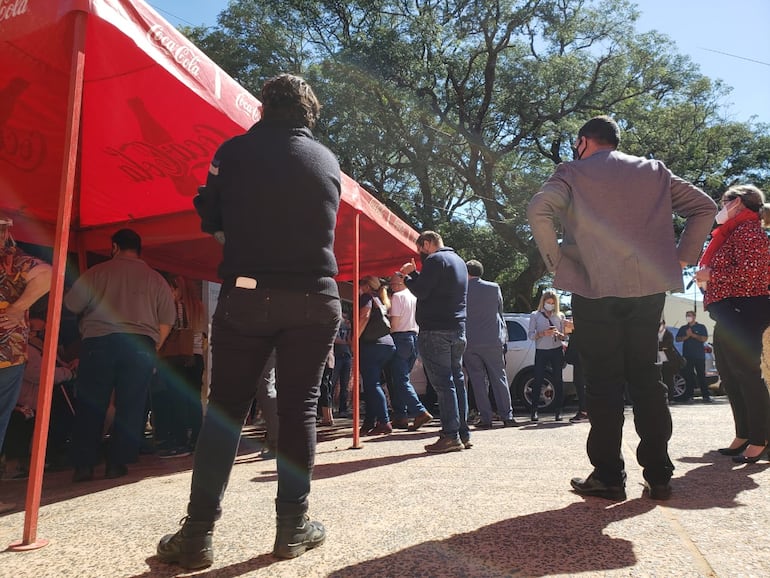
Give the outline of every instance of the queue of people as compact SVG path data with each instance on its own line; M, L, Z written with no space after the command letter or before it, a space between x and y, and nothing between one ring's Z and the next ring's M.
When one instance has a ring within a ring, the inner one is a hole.
M80 316L81 344L71 444L75 483L92 480L100 457L106 414L112 400L115 411L103 474L108 478L124 477L139 453L145 406L155 371L169 396L165 425L158 426L170 458L196 448L185 517L177 531L163 536L156 547L159 560L191 570L209 567L214 561L213 537L245 420L265 371L273 370L277 426L272 435L277 467L274 557L289 560L325 543L326 528L307 513L315 455L318 400L324 386L325 405L331 410L331 379L347 380L335 366L353 337L359 340L365 407L362 435L390 434L397 423L415 431L434 418L415 394L408 377L418 350L439 403L440 436L424 448L431 455L472 449L464 359L472 376L483 429L492 424L489 387L504 425L516 425L503 366L505 338L499 286L482 282L483 267L475 259L465 263L436 231L423 231L415 241L421 267L412 258L389 281L394 292L410 291L392 300L377 277L363 277L359 284L358 336L341 332L342 310L335 277L334 230L341 192L339 164L332 153L312 137L321 106L310 86L301 78L286 74L269 79L262 88L261 120L247 132L220 145L194 203L204 230L223 244L222 289L212 324L212 380L205 417L198 423L204 330L200 307L185 280L175 277L170 284L141 259L141 239L132 229L122 229L113 234L111 259L86 271L64 297L65 307ZM622 449L625 390L630 393L639 440L637 454L648 498L664 501L671 496L674 465L667 450L673 427L662 364L672 362L662 314L666 291L682 291L682 268L697 262L715 216L719 225L699 263L697 278L705 287L704 305L716 322L715 351L735 420L735 438L719 452L742 464L768 458L770 398L759 369L762 333L770 323L768 262L770 242L761 227L770 223L770 210L761 191L753 186L734 186L723 194L721 212L704 192L673 174L662 162L620 153L620 129L613 119L599 115L578 130L574 161L561 164L527 206L532 233L556 288L572 292L572 323L560 313L557 292L545 291L530 321L529 334L536 344L532 421L538 421L537 400L546 369L550 368L556 390L555 421L561 421L563 341L572 330L580 336L575 348L585 379L585 403L579 411L590 419L587 450L591 473L570 480L576 494L618 501L626 500L626 472ZM0 341L0 439L16 404L27 357L28 309L50 286L50 267L16 250L9 236L10 220L0 215L0 328L8 338ZM706 341L693 316L678 340ZM673 211L687 223L677 243L671 221ZM286 237L299 218L303 224L302 237ZM389 367L391 409L382 386ZM563 238L559 243L555 221L560 221ZM700 374L695 356L693 380Z

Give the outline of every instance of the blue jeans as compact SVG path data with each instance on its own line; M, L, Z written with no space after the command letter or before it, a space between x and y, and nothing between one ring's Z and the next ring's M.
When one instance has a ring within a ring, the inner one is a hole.
M563 366L563 351L561 347L550 349L536 349L535 356L534 377L531 396L533 412L538 409L542 387L545 376L546 369L549 365L551 369L551 378L554 388L554 397L552 405L555 414L560 414L563 401L563 380L562 376Z
M420 354L427 376L437 395L442 427L440 436L466 441L470 439L470 433L467 422L468 403L467 394L462 368L462 357L466 347L465 328L455 330L426 330L419 333L418 341Z
M390 419L388 414L387 401L382 388L381 379L382 371L390 362L394 355L396 350L394 346L389 344L361 342L360 347L360 370L362 378L366 407L364 423L373 426L376 422L383 423L388 423Z
M115 416L106 461L110 464L121 465L137 461L143 428L144 411L150 382L156 362L155 342L150 336L122 333L114 333L104 336L84 339L81 344L77 383L76 416L73 433L72 458L75 466L93 466L99 461L105 417L113 391L115 398Z
M327 355L332 346L341 318L340 300L335 296L266 288L248 289L223 285L212 324L212 377L209 403L195 453L188 513L193 521L213 522L221 516L221 504L237 451L242 427L256 393L260 376L274 349L276 356L278 427L277 454L277 491L276 508L278 515L294 515L306 511L316 448L316 416L320 385Z
M2 446L11 415L18 399L21 388L24 369L26 364L20 364L0 369L0 448Z
M391 334L396 348L396 352L389 365L391 401L393 409L394 419L404 419L410 416L414 417L423 413L427 410L419 399L410 380L410 375L417 358L417 332L397 332Z
M338 353L335 349L335 364L334 373L332 379L332 385L336 384L339 380L339 397L338 401L339 413L347 412L349 386L352 369L352 356L349 351Z

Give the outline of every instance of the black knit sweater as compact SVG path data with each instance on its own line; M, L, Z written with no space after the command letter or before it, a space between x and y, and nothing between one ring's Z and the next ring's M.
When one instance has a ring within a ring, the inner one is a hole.
M214 156L205 187L193 201L202 221L202 231L213 233L223 231L226 239L219 274L226 284L241 276L256 278L260 287L290 289L337 295L337 288L333 278L338 272L333 249L336 218L341 196L340 167L334 155L314 139L310 129L261 120L246 133L224 142Z

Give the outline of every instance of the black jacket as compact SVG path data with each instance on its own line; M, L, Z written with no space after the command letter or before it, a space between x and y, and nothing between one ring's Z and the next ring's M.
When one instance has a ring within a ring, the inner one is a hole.
M223 260L219 267L220 277L227 283L239 276L255 277L262 287L290 289L336 294L336 285L332 279L338 272L333 249L336 218L341 196L341 176L338 161L328 149L314 139L310 129L261 120L246 133L224 142L216 153L210 167L206 185L193 201L201 219L202 230L209 233L224 231Z

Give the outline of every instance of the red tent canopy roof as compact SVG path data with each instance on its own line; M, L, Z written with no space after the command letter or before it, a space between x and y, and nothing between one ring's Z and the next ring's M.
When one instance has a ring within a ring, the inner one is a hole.
M16 0L0 14L0 208L15 217L14 234L23 241L51 245L57 215L63 163L70 66L70 47L74 40L74 18L77 11L87 13L84 86L76 194L72 218L72 246L87 251L108 252L111 233L126 225L143 235L144 258L155 267L197 278L216 279L216 267L221 257L220 246L201 231L190 201L205 177L212 154L223 140L244 131L258 120L258 101L141 0L73 0L54 2ZM347 176L343 176L342 204L338 216L335 248L342 280L354 277L354 216L360 215L361 274L386 274L414 255L416 232Z

